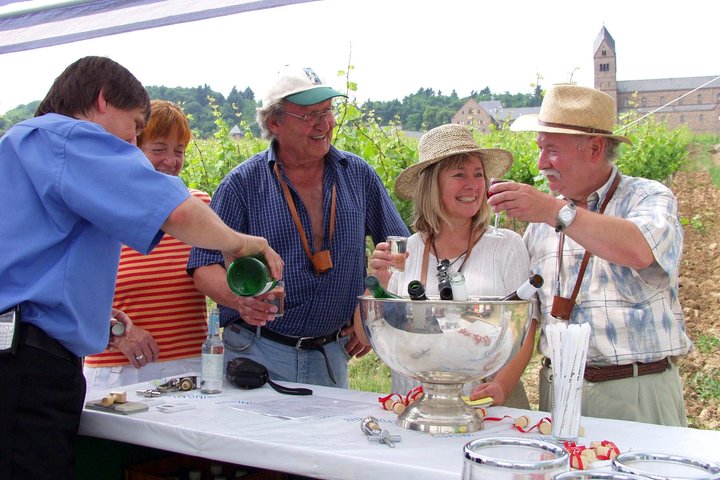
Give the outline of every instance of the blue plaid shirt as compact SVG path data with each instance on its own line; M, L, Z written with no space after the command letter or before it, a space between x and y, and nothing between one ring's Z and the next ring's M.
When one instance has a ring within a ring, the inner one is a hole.
M211 206L227 225L237 231L266 238L271 246L285 261L284 278L286 295L284 316L272 322L272 330L288 336L318 336L333 332L350 322L357 303L357 296L364 292L363 281L366 273L365 238L369 234L375 243L382 241L389 235L410 235L377 174L361 157L331 147L326 157L323 185L324 198L323 202L325 238L323 248L330 250L334 267L326 273L316 275L304 250L280 185L273 171L276 160L273 142L270 148L245 161L228 174L220 184L212 199ZM211 264L224 264L221 252L197 248L193 248L188 263L188 270ZM284 177L290 189L309 242L313 246L312 229L308 212L290 181ZM327 244L329 232L329 215L333 183L337 185L335 229L331 243ZM221 325L224 326L239 318L238 311L220 305Z

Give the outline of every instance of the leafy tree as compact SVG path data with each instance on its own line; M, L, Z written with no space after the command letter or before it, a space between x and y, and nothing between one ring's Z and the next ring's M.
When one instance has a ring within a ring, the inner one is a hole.
M26 104L22 104L7 112L4 116L0 116L0 135L4 134L10 127L19 122L33 117L40 102L39 100Z

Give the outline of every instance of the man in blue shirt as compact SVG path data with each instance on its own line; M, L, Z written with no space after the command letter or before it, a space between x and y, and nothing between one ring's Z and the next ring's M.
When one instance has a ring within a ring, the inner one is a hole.
M13 126L0 141L0 312L19 311L18 336L14 351L0 356L0 410L5 420L0 432L0 479L74 478L74 446L85 394L81 357L104 350L109 342L111 324L122 322L129 333L133 323L120 310L110 310L122 242L144 254L152 250L165 232L189 244L220 249L228 260L254 253L264 254L275 274L282 274L282 261L264 239L234 233L200 200L189 195L186 186L176 177L158 173L134 142L150 116L149 94L127 69L104 57L85 57L72 64L57 78L33 118ZM143 365L147 362L140 350L134 356Z
M283 317L275 318L276 308L267 303L267 297L236 297L228 287L221 254L194 248L188 264L197 288L220 304L226 361L239 356L251 358L265 365L273 379L347 388L347 359L367 353L368 348L357 342L351 320L357 305L357 296L363 294L365 270L365 238L369 234L376 244L390 235L408 235L408 231L377 174L361 157L335 149L330 143L335 122L331 100L343 94L322 83L310 68L284 70L268 92L257 115L264 137L273 140L269 148L238 166L225 177L214 194L211 206L228 225L238 231L265 237L285 260L285 311Z

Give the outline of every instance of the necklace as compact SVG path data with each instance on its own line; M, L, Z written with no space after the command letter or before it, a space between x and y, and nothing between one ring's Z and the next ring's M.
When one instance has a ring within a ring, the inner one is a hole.
M474 231L470 230L468 241L468 245L467 249L451 262L447 259L440 260L435 243L433 233L430 234L430 239L431 243L437 262L439 268L443 262L448 262L448 270L454 264L461 258L463 258L463 261L458 268L458 272L462 272L462 269L469 255L469 253L482 236L483 231L480 235L474 242L472 240Z
M432 248L435 252L436 257L439 266L441 262L437 257L437 250L434 244L434 236L431 232L427 237L425 241L421 271L421 282L425 284L427 277L427 273L429 258L429 254L432 243ZM460 266L458 271L462 271L465 261L469 256L472 250L482 237L486 229L485 227L482 231L479 237L473 243L472 240L473 233L471 230L468 242L468 248L464 254L454 260L456 261L464 256L463 262Z

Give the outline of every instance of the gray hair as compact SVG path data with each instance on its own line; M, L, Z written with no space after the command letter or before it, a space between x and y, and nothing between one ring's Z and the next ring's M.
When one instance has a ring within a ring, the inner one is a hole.
M606 137L606 159L610 162L615 161L618 156L619 152L619 147L621 143L619 140L612 138Z
M260 128L262 138L271 141L274 139L274 134L269 130L267 122L273 117L279 117L284 111L285 99L280 99L274 102L256 109L256 119L257 123Z
M605 159L610 163L614 162L618 156L619 152L619 146L621 142L615 138L600 136L596 137L597 138L603 138L605 145ZM581 135L576 143L576 148L579 150L584 149L587 145L591 138L595 138L595 137L591 135Z

